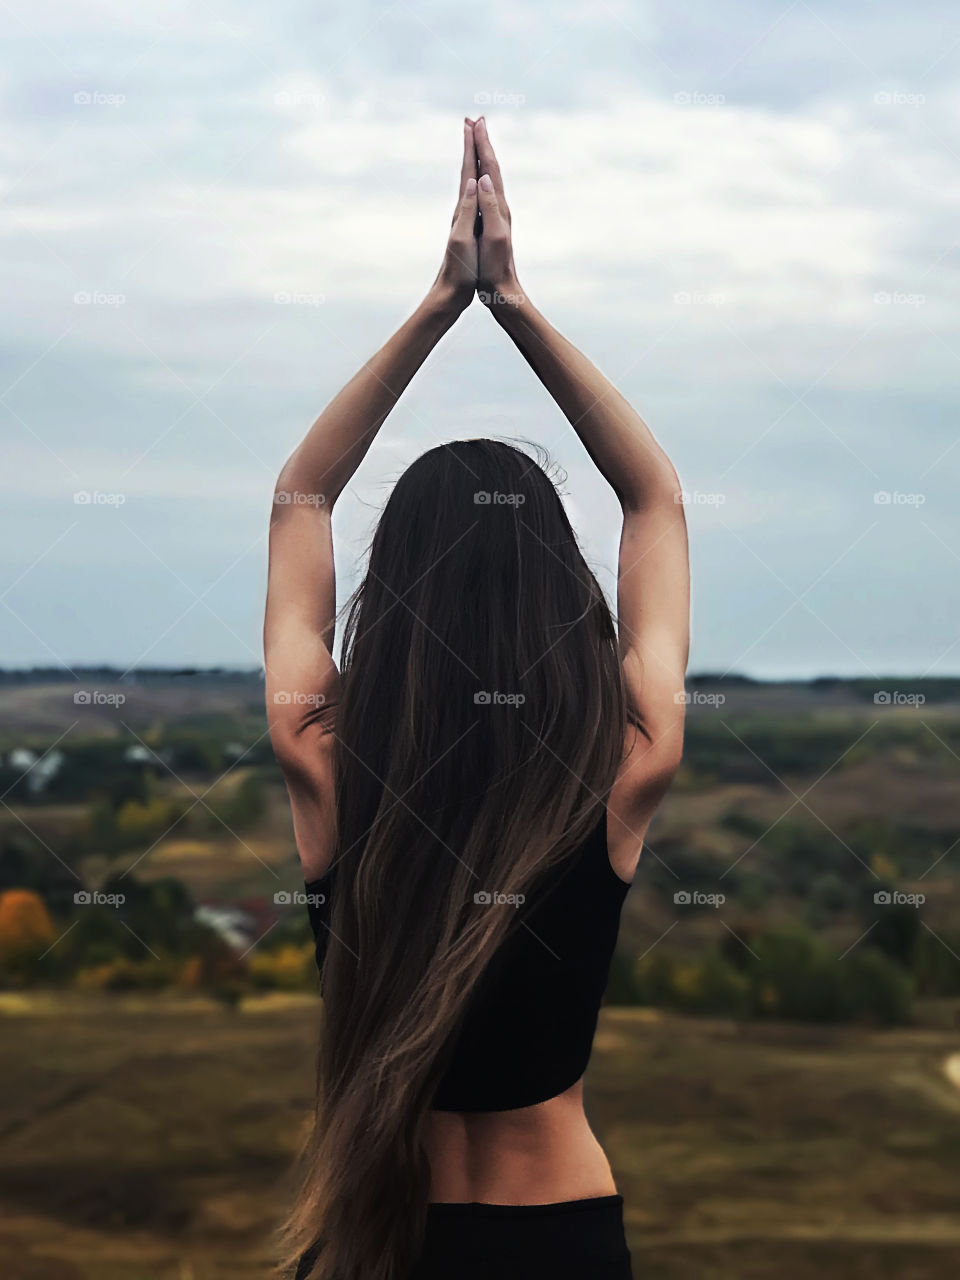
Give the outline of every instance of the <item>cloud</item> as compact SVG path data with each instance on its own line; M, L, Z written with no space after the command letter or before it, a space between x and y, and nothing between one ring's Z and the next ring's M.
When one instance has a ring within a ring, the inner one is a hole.
M949 478L957 435L956 124L944 39L932 18L882 5L861 12L830 6L707 6L494 4L481 12L432 4L322 11L313 6L147 4L124 12L102 4L17 6L3 18L16 51L1 87L12 129L1 143L0 263L19 300L0 327L4 422L19 455L3 484L13 531L28 527L38 556L63 532L75 488L119 486L131 496L112 541L88 520L28 571L11 597L26 625L8 619L8 652L32 661L38 640L55 644L45 592L66 590L82 623L86 658L127 657L162 627L167 569L201 591L258 537L272 474L319 408L401 319L437 270L454 197L460 116L486 110L505 166L523 284L535 301L634 398L675 456L687 486L728 500L689 511L700 583L694 660L716 668L746 649L757 670L855 669L860 643L882 662L886 604L872 593L863 613L830 563L872 525L874 491L899 487L928 495L927 511L886 512L856 551L862 582L882 579L914 602L889 661L936 662L950 552L959 542ZM479 308L444 342L406 395L362 468L342 518L343 546L360 548L386 477L446 434L485 433L541 437L570 469L569 492L591 554L610 559L617 513L571 431ZM261 578L231 576L242 603L228 627L174 629L156 660L246 661L256 640ZM825 570L817 633L779 631L758 645L758 616L776 615L776 579L807 584ZM126 595L145 604L122 618L89 611L105 561L142 566ZM0 554L10 581L26 567L16 531ZM757 577L731 529L772 563ZM722 610L747 590L752 604L739 621Z

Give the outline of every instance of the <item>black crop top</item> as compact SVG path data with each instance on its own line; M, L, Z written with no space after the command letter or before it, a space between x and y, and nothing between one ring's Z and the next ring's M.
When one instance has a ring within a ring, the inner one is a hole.
M517 1109L545 1101L565 1091L582 1077L589 1061L600 1008L618 932L621 910L630 884L619 878L608 860L605 814L578 850L550 869L521 906L501 908L518 911L520 919L488 965L471 994L448 1066L432 1103L437 1110L467 1112ZM318 968L322 966L329 934L330 902L336 876L334 872L307 884L308 908L316 942Z

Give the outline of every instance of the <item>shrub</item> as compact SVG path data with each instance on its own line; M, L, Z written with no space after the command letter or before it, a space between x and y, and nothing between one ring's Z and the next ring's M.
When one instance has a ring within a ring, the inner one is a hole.
M248 960L248 972L253 985L266 989L297 990L309 989L316 983L316 971L313 944L297 946L288 944L270 951L253 953Z
M30 977L40 958L51 946L58 934L43 899L36 893L27 889L10 889L0 895L0 973L21 981Z

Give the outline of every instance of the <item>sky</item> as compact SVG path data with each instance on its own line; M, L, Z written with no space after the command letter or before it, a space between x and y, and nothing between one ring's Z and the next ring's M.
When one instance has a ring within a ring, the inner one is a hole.
M641 412L676 464L688 500L693 576L693 670L778 677L960 674L960 515L958 511L960 324L960 11L940 3L748 3L381 3L105 3L3 0L0 151L0 262L7 304L0 319L0 419L4 438L0 546L0 665L258 665L270 498L278 469L322 406L418 303L438 269L456 193L462 116L485 113L504 171L521 286L543 313L601 367ZM552 401L485 310L475 303L435 351L384 427L334 516L340 602L356 583L379 507L403 466L440 440L475 435L539 440L566 474L563 494L591 564L611 596L615 582L618 505Z

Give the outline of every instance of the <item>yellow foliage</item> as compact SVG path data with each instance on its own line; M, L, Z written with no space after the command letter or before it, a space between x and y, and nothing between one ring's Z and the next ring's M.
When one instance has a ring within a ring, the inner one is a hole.
M672 976L672 983L675 993L683 1000L694 1000L702 994L703 982L703 974L702 967L697 961L687 963L677 963L674 968Z
M287 944L271 952L252 953L248 959L248 971L253 981L259 986L291 990L302 989L309 984L313 977L314 955L313 945L308 943L301 946Z
M11 889L0 895L0 958L25 957L43 952L56 938L56 930L43 899L34 891L23 889Z
M144 803L132 799L123 804L116 817L116 831L122 836L132 840L147 838L170 825L176 815L170 804L160 797L155 797Z
M896 865L891 858L882 853L875 853L871 859L871 865L873 870L878 877L885 880L893 881L899 879L899 871Z

